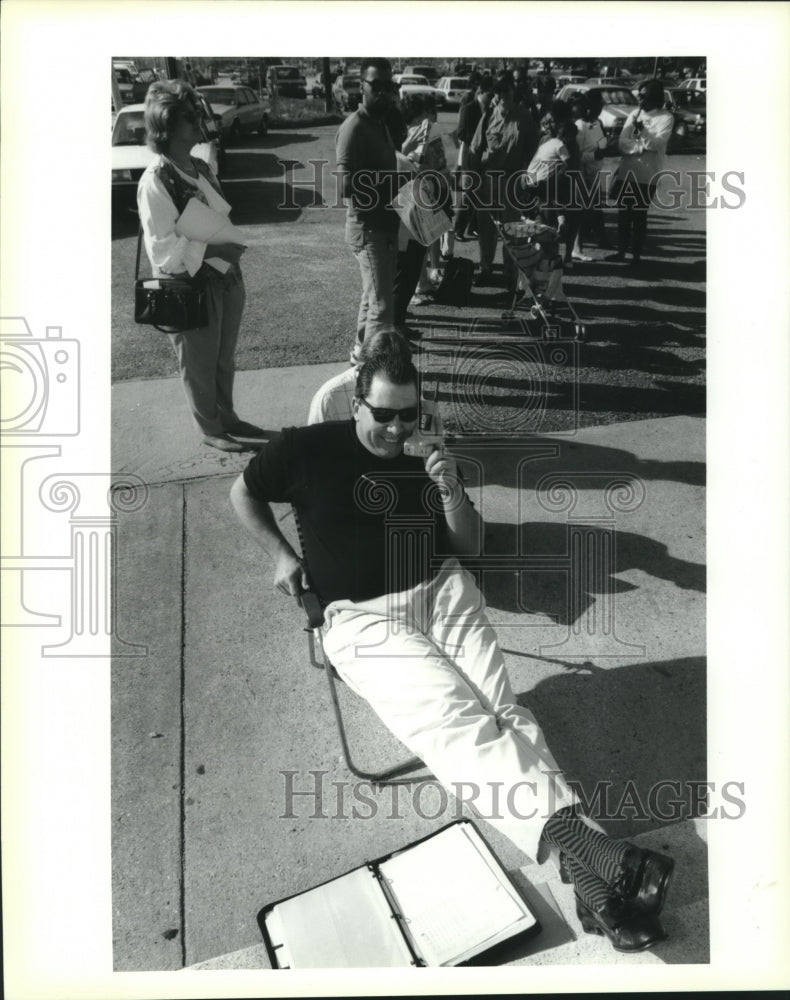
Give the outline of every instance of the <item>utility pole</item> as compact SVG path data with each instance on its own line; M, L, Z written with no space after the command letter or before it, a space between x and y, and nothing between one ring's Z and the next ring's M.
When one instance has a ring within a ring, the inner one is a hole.
M322 77L324 92L324 99L325 109L328 113L333 110L332 105L332 87L330 63L330 58L322 58Z
M178 79L178 61L176 57L165 57L166 74L168 79Z

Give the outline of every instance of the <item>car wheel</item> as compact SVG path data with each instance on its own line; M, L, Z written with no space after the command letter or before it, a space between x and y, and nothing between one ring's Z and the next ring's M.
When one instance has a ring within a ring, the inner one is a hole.
M233 143L237 143L241 136L241 126L239 121L235 120L231 126L230 135L230 141Z
M268 131L268 123L267 116L265 113L261 118L258 127L257 131L260 136L265 136Z

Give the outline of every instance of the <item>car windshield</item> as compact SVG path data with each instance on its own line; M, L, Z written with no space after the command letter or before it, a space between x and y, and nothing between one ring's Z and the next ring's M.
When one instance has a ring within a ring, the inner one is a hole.
M419 85L428 86L428 81L424 76L414 75L402 76L400 81L401 85L405 84L410 85Z
M617 88L619 89L602 89L598 91L604 104L608 104L637 105L637 100L629 90Z
M116 80L120 83L131 83L132 79L130 74L128 70L124 69L115 69L114 73Z
M144 145L146 141L146 134L143 111L121 113L117 118L112 133L112 146Z
M236 90L233 88L211 87L203 89L201 87L201 92L214 104L235 104L235 96Z
M344 77L342 85L347 89L359 89L361 77Z
M468 79L464 78L452 78L450 81L450 89L466 89L469 87L469 83Z
M275 73L278 79L299 79L299 74L298 69L294 67L279 67L275 69Z

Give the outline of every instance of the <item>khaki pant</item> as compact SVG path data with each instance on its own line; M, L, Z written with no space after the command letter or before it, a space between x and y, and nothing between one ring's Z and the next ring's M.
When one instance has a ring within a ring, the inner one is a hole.
M205 327L180 333L168 335L178 360L182 386L196 424L202 434L212 436L220 435L238 420L233 403L233 386L235 371L235 353L246 294L241 273L232 268L226 275L212 274L206 279L208 322Z

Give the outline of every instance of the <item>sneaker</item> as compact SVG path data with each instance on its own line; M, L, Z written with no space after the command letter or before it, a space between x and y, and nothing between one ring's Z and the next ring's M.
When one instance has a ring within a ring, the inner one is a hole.
M579 251L574 251L572 254L572 260L582 262L588 262L593 261L591 257Z
M411 298L409 305L415 308L427 305L432 304L433 298L431 294L426 292L418 292Z

